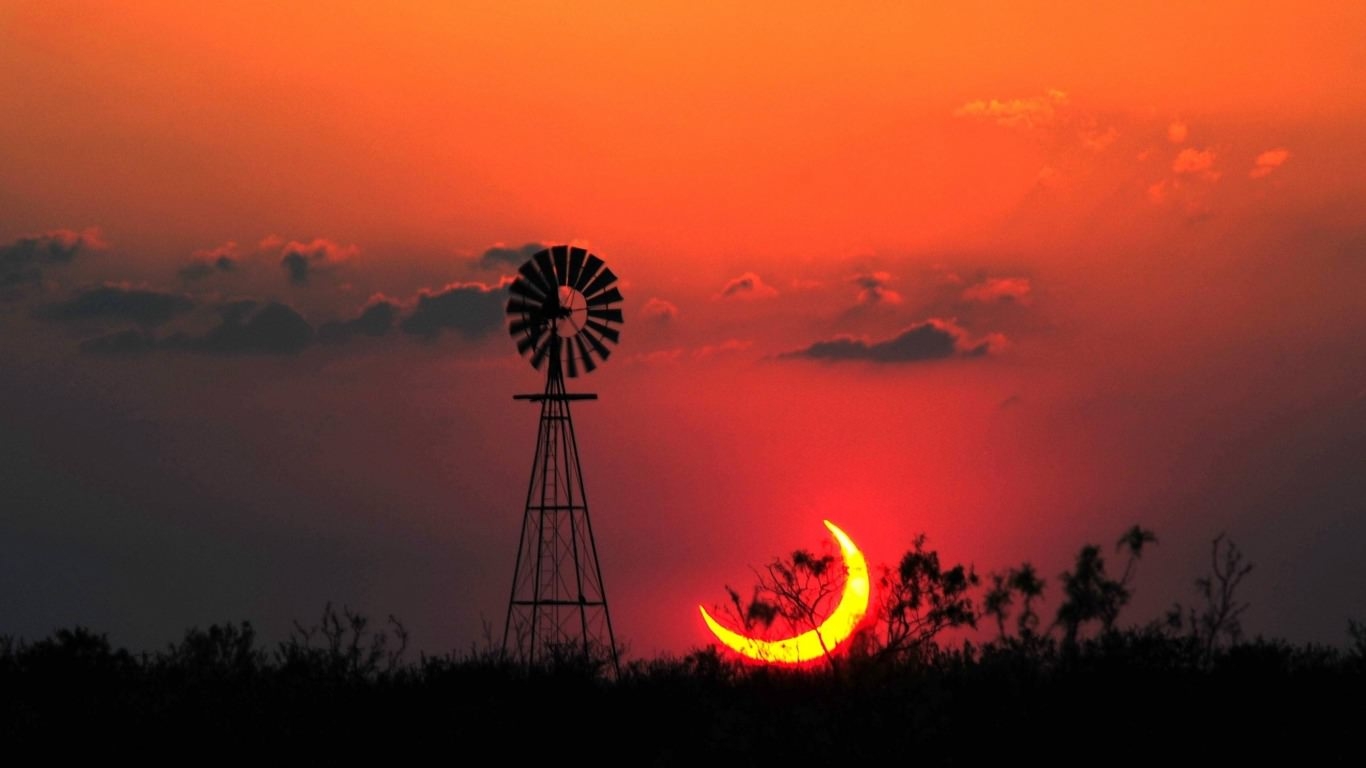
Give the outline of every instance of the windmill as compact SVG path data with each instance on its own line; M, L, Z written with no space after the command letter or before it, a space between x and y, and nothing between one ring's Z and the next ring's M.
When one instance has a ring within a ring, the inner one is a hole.
M567 393L564 378L590 373L611 354L608 344L617 344L623 316L617 278L601 259L581 248L558 245L539 251L518 269L506 308L519 353L528 357L534 369L547 371L544 392L513 397L541 404L540 425L520 537L503 641L503 655L527 665L544 664L581 654L584 659L610 658L613 670L618 672L618 658L586 498L570 408L571 401L597 399L595 394Z

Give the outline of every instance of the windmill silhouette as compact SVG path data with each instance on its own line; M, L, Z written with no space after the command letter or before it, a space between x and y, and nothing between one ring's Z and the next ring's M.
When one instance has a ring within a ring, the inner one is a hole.
M591 372L611 354L608 345L617 343L623 318L615 276L601 259L581 248L558 245L539 251L519 268L506 309L519 353L528 356L535 370L546 369L546 383L543 393L514 395L518 399L541 403L540 423L503 638L503 655L529 666L574 658L610 660L614 672L619 672L618 656L591 524L570 408L571 401L597 399L596 394L567 393L564 379Z

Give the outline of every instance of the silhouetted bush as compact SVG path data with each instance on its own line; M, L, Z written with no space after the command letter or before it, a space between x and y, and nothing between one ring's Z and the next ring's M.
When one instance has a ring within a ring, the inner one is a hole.
M1241 603L1230 588L1247 567L1217 539L1205 607L1195 620L1124 628L1117 622L1140 546L1153 540L1136 527L1119 544L1130 549L1130 564L1118 578L1108 575L1097 547L1062 578L1075 612L1041 632L1033 606L1045 586L1029 564L995 575L981 604L995 620L995 638L946 642L943 629L969 625L977 607L970 567L943 567L921 539L888 579L898 581L910 642L854 648L840 664L791 668L745 663L714 647L630 662L613 675L603 653L578 658L570 648L531 668L511 662L491 646L461 654L406 658L407 632L395 618L376 630L364 616L328 605L315 624L296 624L293 635L273 648L262 646L247 622L192 629L160 652L136 655L112 646L107 637L79 627L30 643L0 636L0 732L11 746L26 742L58 745L75 737L99 745L145 740L186 747L194 760L222 749L302 748L312 758L381 747L398 755L424 744L466 755L492 752L518 761L576 753L633 765L690 765L704 760L739 765L859 758L935 766L1034 761L1131 763L1256 760L1285 749L1307 764L1359 761L1358 729L1366 714L1366 628L1352 620L1345 649L1213 632Z

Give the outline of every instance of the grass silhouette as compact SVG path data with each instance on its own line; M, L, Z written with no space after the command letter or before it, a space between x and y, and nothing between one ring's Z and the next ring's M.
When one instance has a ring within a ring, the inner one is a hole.
M1108 578L1096 552L1084 552L1067 576L1088 610L1063 609L1053 627L1037 632L1028 608L1012 633L1004 597L983 601L998 631L989 641L902 643L907 652L889 653L885 644L856 645L838 664L792 669L742 663L712 647L626 663L617 677L601 661L565 655L533 669L510 663L489 645L463 653L407 658L407 633L396 619L374 629L365 617L327 605L318 624L301 626L283 643L267 648L248 622L193 629L161 652L133 654L87 628L65 629L35 643L0 637L0 732L9 744L63 744L77 736L103 744L148 743L191 747L190 757L211 757L205 746L284 749L345 756L359 749L382 749L392 756L419 747L468 757L489 751L514 758L583 755L645 765L679 765L719 759L730 765L771 765L789 761L864 758L933 765L1057 761L1065 764L1260 759L1281 749L1301 763L1360 762L1360 726L1366 719L1366 629L1352 621L1344 648L1243 637L1206 618L1227 617L1241 605L1226 584L1247 566L1216 539L1206 610L1179 609L1174 620L1123 629L1114 610L1129 577ZM1041 592L1037 575L1015 568L985 588L1000 591L1017 582L1021 606ZM919 540L916 576L928 573L942 584L949 569L925 566L930 554ZM955 612L966 609L956 576L950 596Z

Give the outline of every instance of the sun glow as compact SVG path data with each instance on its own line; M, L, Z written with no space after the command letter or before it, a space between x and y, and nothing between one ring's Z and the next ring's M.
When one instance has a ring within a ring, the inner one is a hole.
M835 609L819 626L795 636L779 640L761 640L740 634L721 625L709 614L704 606L699 606L703 618L709 628L723 644L748 658L764 662L788 664L801 664L831 653L841 643L851 636L867 612L870 594L870 582L865 558L849 537L829 520L823 522L839 544L847 571L847 576L841 598Z

